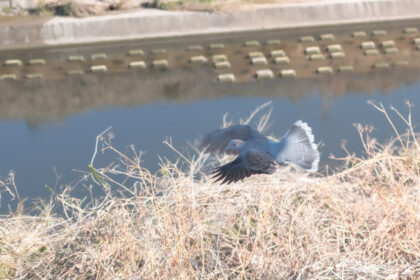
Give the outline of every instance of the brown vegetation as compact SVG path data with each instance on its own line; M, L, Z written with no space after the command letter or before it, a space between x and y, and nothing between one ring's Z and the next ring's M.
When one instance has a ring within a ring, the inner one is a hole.
M15 4L13 8L6 5L0 11L0 15L44 14L42 15L51 14L62 16L72 16L79 17L91 15L99 15L114 11L129 10L144 8L155 8L167 10L183 10L206 11L227 11L250 7L261 4L276 4L302 2L311 2L320 0L101 0L95 1L73 0L39 0L38 7L27 10L22 9Z
M341 172L324 175L310 175L288 166L271 176L254 176L244 181L229 185L214 184L203 171L207 156L201 154L197 159L190 160L182 156L178 163L163 163L159 175L154 175L142 167L140 154L133 148L129 154L123 154L111 146L112 135L98 137L97 146L103 151L116 153L116 160L105 168L90 167L90 178L105 190L106 198L85 203L71 195L72 187L68 187L39 209L39 214L31 216L19 211L0 218L0 278L27 279L420 279L420 148L417 135L413 131L410 117L402 118L409 128L406 134L397 133L396 140L383 146L369 136L369 129L358 126L366 155L362 158L349 154L342 162L346 165ZM51 209L62 206L63 216L57 216ZM375 105L386 117L393 124L387 111L381 106ZM13 180L0 183L2 188L13 187ZM189 170L180 170L181 160L187 164ZM122 190L118 195L111 191L112 186Z

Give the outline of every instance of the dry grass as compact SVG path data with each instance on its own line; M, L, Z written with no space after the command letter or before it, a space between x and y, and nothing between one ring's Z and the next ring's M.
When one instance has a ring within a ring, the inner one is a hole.
M94 1L76 0L40 0L37 7L26 10L20 7L16 7L12 8L6 5L0 11L0 15L7 16L37 15L41 15L45 16L50 15L66 16L81 17L107 14L115 12L128 11L142 8L157 8L167 10L182 10L201 11L216 12L220 11L227 12L245 8L254 8L259 5L274 4L296 3L305 2L318 2L323 0L98 0Z
M255 176L237 184L225 185L213 184L202 171L209 159L202 155L193 160L182 159L176 164L164 163L159 176L152 174L141 166L141 154L132 149L125 155L112 147L112 135L98 137L98 146L102 151L116 153L116 160L105 168L91 168L90 178L103 188L106 194L105 198L87 203L71 196L71 185L40 207L38 215L28 215L20 211L0 218L0 278L27 279L420 279L420 149L417 136L412 129L411 119L407 117L408 133L398 134L395 141L386 145L381 145L369 137L368 130L358 126L367 153L363 159L349 154L343 161L346 165L340 173L312 176L288 166L271 176ZM61 207L64 213L61 217L53 214L52 208ZM0 182L0 187L13 187L13 181ZM181 161L187 166L188 171L180 171ZM118 194L109 190L116 187L122 191ZM378 105L387 118L389 113Z
M51 15L81 17L108 14L116 12L127 11L143 8L155 8L167 10L184 10L197 11L220 12L227 12L245 8L254 8L261 5L274 4L296 3L305 2L318 2L321 0L98 0L94 1L76 0L39 0L38 7L27 10L20 7L13 8L6 6L0 10L0 15L6 16L39 15L46 16Z

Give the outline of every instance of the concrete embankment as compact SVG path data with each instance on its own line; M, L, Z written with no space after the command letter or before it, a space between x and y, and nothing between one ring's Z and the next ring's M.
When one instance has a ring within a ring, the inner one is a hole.
M420 0L363 0L359 1L339 0L324 0L319 2L305 3L296 3L260 6L229 12L215 12L167 11L148 9L144 9L127 13L81 18L57 17L41 22L33 23L29 22L21 23L17 22L0 24L0 49L51 45L76 44L110 41L200 34L221 33L250 30L272 29L324 25L346 24L351 23L420 18Z

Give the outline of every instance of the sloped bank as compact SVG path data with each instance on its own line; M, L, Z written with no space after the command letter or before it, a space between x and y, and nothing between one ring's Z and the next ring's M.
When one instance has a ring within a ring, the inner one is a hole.
M350 155L345 159L346 167L340 172L326 176L305 174L288 166L272 175L257 175L230 185L219 185L205 175L210 167L202 155L186 163L187 170L183 171L175 164L166 162L157 176L142 167L142 158L134 148L126 155L111 146L112 135L98 137L98 146L117 159L104 168L89 167L93 180L82 181L91 188L102 188L106 194L102 199L82 200L72 196L72 191L82 185L68 186L61 193L54 193L50 201L40 204L35 216L19 211L0 217L0 239L3 247L0 256L0 279L254 279L419 279L420 199L420 148L418 135L408 121L409 135L396 135L396 141L381 145L368 134L369 128L358 127L365 149L366 157L360 158ZM0 181L0 187L16 190L12 178L4 182ZM374 105L388 117L388 113L382 105ZM58 215L53 211L58 207L63 209L63 215ZM119 195L110 190L122 190Z
M420 17L420 1L412 0L367 0L359 1L337 0L335 1L323 1L311 3L298 3L266 5L230 12L222 12L168 11L149 9L139 10L127 13L80 18L54 17L48 20L35 23L28 21L21 23L17 22L0 24L0 48L10 48L36 46L91 43L98 42L173 36L181 36L197 34L222 33L238 31L300 27L322 25L329 25L392 20L412 19Z

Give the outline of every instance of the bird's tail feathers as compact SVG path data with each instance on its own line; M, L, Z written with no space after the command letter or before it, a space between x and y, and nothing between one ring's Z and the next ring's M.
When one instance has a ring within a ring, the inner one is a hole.
M282 151L282 156L284 159L293 163L308 171L317 172L320 155L319 157L319 151L317 150L317 146L314 142L314 137L312 133L312 129L305 123L300 120L294 123L294 124L285 135L282 140L284 147Z

